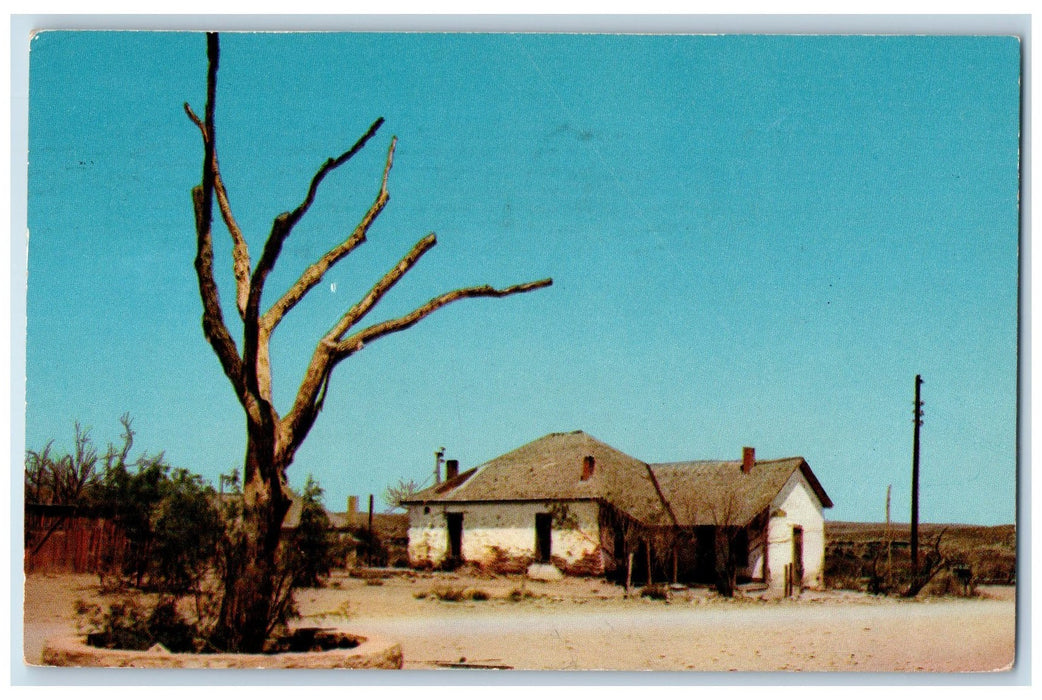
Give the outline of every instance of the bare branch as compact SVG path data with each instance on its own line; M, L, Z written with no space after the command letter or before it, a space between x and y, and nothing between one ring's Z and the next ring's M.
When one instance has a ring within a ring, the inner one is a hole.
M347 312L340 319L323 340L326 344L339 342L347 331L368 314L371 310L423 256L427 252L436 245L436 235L432 233L421 239L397 265L386 273L370 290L366 295Z
M347 161L360 150L382 125L384 118L378 118L369 129L350 149L334 159L328 159L321 167L313 178L305 199L294 211L281 213L274 219L272 227L260 258L250 280L250 288L243 317L244 329L244 346L242 363L247 372L245 379L246 388L252 393L259 396L264 403L270 403L259 387L270 387L269 367L267 362L258 363L258 358L266 358L267 350L259 345L267 342L268 332L262 332L259 310L261 297L266 279L278 259L284 242L296 224L312 204L318 187L326 175Z
M303 202L289 215L293 225L304 215L313 202L319 186L324 178L331 172L345 163L362 149L370 138L372 138L385 121L381 116L372 124L364 135L349 149L335 159L330 158L323 164L312 179L306 196Z
M389 194L387 186L397 140L392 138L387 157L379 193L370 207L349 237L340 244L329 251L307 269L297 281L262 317L260 324L270 332L274 329L286 313L291 309L314 287L320 283L325 273L358 246L366 241L366 234L389 200Z
M531 291L552 285L552 279L547 279L515 285L500 290L487 285L458 289L441 295L432 299L425 304L404 316L373 325L349 337L336 345L334 355L336 363L360 350L364 345L377 339L409 328L443 306L461 299L487 297L498 298Z
M368 141L385 121L380 117L372 124L369 129L352 147L336 158L327 159L313 177L304 201L291 212L284 212L276 217L259 261L251 279L250 299L246 316L250 315L249 307L258 305L264 282L280 254L282 245L296 224L308 210L313 202L319 185L328 174L345 163L365 146Z
M251 266L248 248L243 235L232 213L226 189L221 176L215 146L213 161L214 169L214 183L217 200L224 221L233 241L233 272L236 280L237 290L237 306L240 318L244 317L249 292L250 272ZM205 144L209 140L209 134L205 125L186 102L183 106L186 113L199 129Z
M192 193L197 235L197 254L195 260L195 267L204 310L202 322L204 334L218 358L226 375L236 389L236 393L245 406L246 398L243 391L241 358L225 324L220 305L218 289L213 274L212 219L212 209L215 180L214 120L217 74L219 58L219 41L216 33L208 33L207 37L208 55L207 94L204 129L209 136L204 142L204 159L201 185L194 187Z

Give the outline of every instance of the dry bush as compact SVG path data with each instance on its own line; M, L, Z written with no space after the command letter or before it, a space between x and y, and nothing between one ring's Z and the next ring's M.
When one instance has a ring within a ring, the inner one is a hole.
M934 578L925 588L925 594L935 596L945 596L974 597L978 594L976 584L972 578L968 579L961 578L953 568L949 568L937 574Z
M668 601L670 598L670 592L667 585L660 583L653 583L643 587L640 592L641 597L645 597L654 600Z
M523 585L513 588L506 596L506 599L514 602L541 597L540 595L536 594L529 590Z
M491 598L490 594L482 589L445 586L433 588L425 592L417 592L414 597L418 599L433 599L448 602L459 602L467 600L485 601Z

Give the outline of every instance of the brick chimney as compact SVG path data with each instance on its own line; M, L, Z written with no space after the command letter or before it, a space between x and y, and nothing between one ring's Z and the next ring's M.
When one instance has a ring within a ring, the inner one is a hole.
M755 447L743 447L742 473L750 473L755 463Z
M453 479L459 474L459 462L455 459L450 459L445 461L446 469L446 481Z
M583 458L581 478L581 481L589 480L593 476L595 469L595 461L593 455L588 455Z
M349 515L357 512L358 508L358 496L353 495L348 497L347 508L347 512Z

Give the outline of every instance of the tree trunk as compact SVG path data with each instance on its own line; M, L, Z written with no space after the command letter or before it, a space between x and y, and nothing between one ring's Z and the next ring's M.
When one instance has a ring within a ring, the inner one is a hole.
M716 586L718 592L725 597L733 597L736 581L736 571L731 543L732 535L730 528L715 527L715 541L714 545L715 559Z
M282 523L291 503L285 492L285 465L276 464L274 450L250 438L247 451L241 525L232 536L227 555L223 599L215 637L219 645L229 651L248 653L260 653L272 629L281 617L279 583L283 576L278 548Z

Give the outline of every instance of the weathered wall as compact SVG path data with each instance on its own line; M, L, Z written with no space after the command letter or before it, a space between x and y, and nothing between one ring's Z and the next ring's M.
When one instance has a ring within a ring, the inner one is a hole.
M793 527L798 526L803 528L803 587L815 589L823 589L824 547L824 525L823 508L802 473L796 471L772 502L770 509L771 515L768 526L768 567L770 588L778 593L784 591L784 567L793 562Z
M739 567L737 573L752 580L762 580L764 576L764 557L767 545L767 533L766 524L762 518L758 517L746 529L749 546L748 566L744 567Z
M598 575L604 572L604 557L599 542L598 503L578 501L561 504L544 502L415 505L409 506L409 561L413 567L439 567L448 555L449 545L446 513L463 513L462 555L464 560L498 572L523 572L536 556L535 515L543 513L555 513L551 533L551 562L567 574Z

